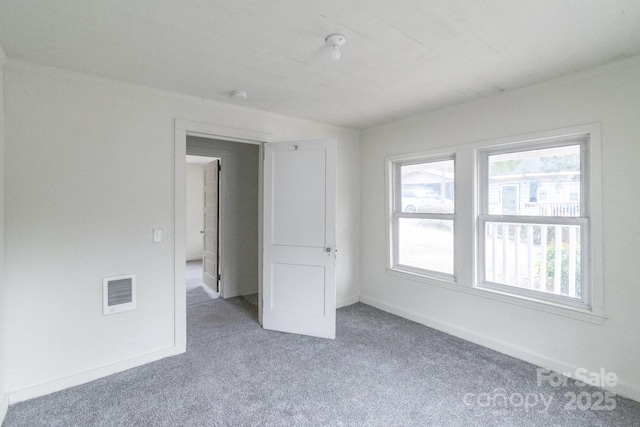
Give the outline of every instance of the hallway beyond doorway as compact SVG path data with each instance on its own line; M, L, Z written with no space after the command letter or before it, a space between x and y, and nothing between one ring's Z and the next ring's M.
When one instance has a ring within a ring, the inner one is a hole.
M202 280L203 272L203 264L201 260L186 261L186 272L185 276L186 286L186 305L189 306L206 302L216 299L220 297L219 293L215 292L205 285ZM258 293L238 297L240 298L248 303L257 307L258 303Z
M203 278L203 265L202 260L186 261L185 281L186 283L186 305L188 306L210 301L219 297L219 293L215 292L203 283L202 276Z

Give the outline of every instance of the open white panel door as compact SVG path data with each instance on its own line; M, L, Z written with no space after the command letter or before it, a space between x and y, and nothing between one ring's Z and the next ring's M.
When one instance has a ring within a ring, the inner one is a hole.
M336 310L335 250L336 216L336 140L331 140L277 143L266 143L265 148L264 185L264 220L263 293L263 327L267 329L326 338L335 338Z
M203 242L203 282L211 289L216 292L219 292L218 269L218 224L219 202L219 179L220 161L217 159L204 165L204 219Z

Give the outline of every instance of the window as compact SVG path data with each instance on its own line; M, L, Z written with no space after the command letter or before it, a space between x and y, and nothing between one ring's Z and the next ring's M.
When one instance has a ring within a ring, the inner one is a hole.
M393 269L453 280L454 270L454 239L455 219L454 196L454 158L441 158L435 159L417 159L393 162L393 188L392 192L393 216Z
M588 275L584 260L588 259L588 232L589 224L586 189L587 175L587 138L571 138L571 139L539 144L525 143L505 148L488 149L480 152L479 159L481 202L479 220L479 286L504 292L575 306L588 306ZM532 201L531 193L536 191L538 201ZM519 197L523 192L528 197Z
M600 127L596 124L509 138L467 144L404 155L386 157L386 175L388 187L387 271L391 274L432 285L593 322L600 323L603 318L600 140Z

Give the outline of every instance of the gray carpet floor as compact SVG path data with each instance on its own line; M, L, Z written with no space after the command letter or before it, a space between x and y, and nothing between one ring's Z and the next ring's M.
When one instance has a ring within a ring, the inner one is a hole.
M337 310L337 340L327 340L263 330L257 323L256 306L241 297L225 300L219 299L188 306L188 352L46 396L13 405L9 409L4 426L292 426L640 426L640 404L617 396L614 410L568 409L565 393L598 393L599 389L577 386L571 382L565 387L537 386L535 366L359 303ZM533 395L543 396L551 404L525 405L521 400Z
M186 294L187 306L209 301L218 298L219 294L212 290L202 282L203 271L202 260L196 260L194 261L187 261L185 273L186 279Z

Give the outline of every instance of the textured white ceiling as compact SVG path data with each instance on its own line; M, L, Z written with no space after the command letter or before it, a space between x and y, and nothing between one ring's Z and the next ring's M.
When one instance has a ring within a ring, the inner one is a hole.
M366 128L423 111L432 110L524 86L640 53L640 0L226 0L4 0L0 2L0 43L8 57L225 102L239 104L228 96L233 88L248 91L249 98L242 106L355 128ZM324 39L334 32L348 37L340 61L332 61Z

